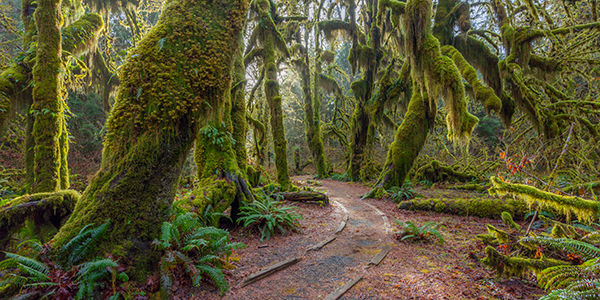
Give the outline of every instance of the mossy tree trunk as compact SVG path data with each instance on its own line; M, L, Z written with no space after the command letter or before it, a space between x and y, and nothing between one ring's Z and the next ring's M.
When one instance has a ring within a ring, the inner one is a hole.
M308 52L310 31L307 29L304 33L304 40L300 51L301 58L300 67L301 82L304 99L305 126L307 143L312 155L314 164L316 168L318 178L324 178L328 176L327 162L325 155L321 131L320 112L321 101L318 80L322 70L320 59L321 50L319 40L319 32L315 30L316 59L314 76L311 76L310 63ZM298 44L302 44L300 35L298 32L297 41ZM308 15L308 5L305 11L305 15ZM318 18L319 12L316 16L318 23Z
M408 56L414 88L413 93L405 119L397 131L394 141L390 147L385 166L375 188L369 194L375 193L377 189L383 188L388 189L394 186L402 186L405 178L426 141L427 133L431 128L435 119L438 102L443 96L448 111L447 122L449 133L449 138L453 140L468 139L478 120L466 110L465 92L460 71L453 60L446 56L442 55L438 39L432 35L431 23L432 5L430 0L421 1L409 0L405 4L398 1L388 0L384 8L403 7L391 13L403 12L404 16L404 27L406 34L404 49Z
M67 183L61 184L61 179L69 180L60 176L61 168L61 158L63 151L61 151L61 136L64 126L64 106L60 95L62 86L60 81L61 63L61 27L59 23L61 13L60 8L61 0L40 0L34 16L37 25L38 43L36 63L33 69L33 79L35 83L33 90L33 102L31 110L35 120L33 126L33 134L35 138L34 159L34 178L31 190L35 192L51 192L57 190L63 185L68 185Z
M375 130L375 125L372 120L368 103L372 96L375 82L375 74L377 73L380 61L383 56L380 49L381 39L381 31L374 19L377 14L378 6L378 0L368 0L366 3L368 16L365 21L365 31L367 31L369 36L369 45L360 45L357 38L358 32L353 33L353 44L349 60L354 69L357 65L362 67L363 71L363 76L357 81L353 82L351 86L357 103L352 116L351 131L351 151L350 162L348 172L349 178L354 181L365 180L371 175L372 166L371 151L373 145ZM352 25L357 23L352 17ZM350 5L351 10L354 6Z
M422 97L422 96L414 86L415 91L409 103L408 109L403 121L397 130L393 142L389 148L385 165L379 180L376 186L381 187L387 190L394 186L401 187L415 160L418 156L426 141L430 129L429 121L431 117L428 103L428 99Z
M247 0L215 1L171 0L166 2L158 23L138 44L132 51L120 74L121 85L118 90L115 105L107 122L107 133L101 167L82 196L69 220L55 237L53 247L57 249L66 243L86 225L91 223L100 224L111 218L110 228L102 245L95 254L111 253L133 267L130 273L136 278L141 278L156 267L157 255L151 249L150 242L159 235L161 224L169 215L183 164L193 144L204 116L213 121L221 113L212 109L216 107L223 107L229 95L231 86L231 74L235 53L228 49L237 48L247 10Z
M266 101L270 112L270 121L275 157L275 164L277 172L277 181L285 191L291 187L291 183L287 158L287 143L283 123L282 99L280 92L278 78L278 54L284 57L289 57L289 53L282 35L277 28L275 20L278 20L277 15L273 15L277 8L271 6L272 2L268 0L257 0L253 2L253 10L256 14L258 18L258 23L254 30L256 34L253 33L253 38L258 40L263 48L254 47L246 50L249 56L261 56L262 58L265 75L264 82L264 89ZM253 40L250 44L255 44L257 40Z

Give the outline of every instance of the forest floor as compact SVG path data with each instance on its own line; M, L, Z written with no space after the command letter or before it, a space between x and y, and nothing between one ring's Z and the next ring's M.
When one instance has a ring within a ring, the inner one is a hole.
M247 248L235 251L230 260L236 268L228 272L228 279L231 289L223 298L217 292L205 286L192 291L192 299L322 299L352 279L362 275L362 279L339 299L536 299L543 295L543 291L536 287L533 275L525 279L499 279L477 261L483 257L483 245L475 238L477 234L485 233L486 222L502 228L502 221L472 217L462 217L431 212L416 212L399 210L392 201L385 199L373 199L361 200L360 196L368 191L369 187L355 183L348 183L330 180L321 180L322 185L316 188L326 192L333 204L325 207L307 204L291 203L304 218L300 222L303 232L276 236L261 242L258 233L252 233L242 228L233 230L231 236L233 241L246 243ZM446 243L400 241L394 232L399 230L393 219L415 222L420 225L429 221L436 221L444 224L446 228L441 230ZM249 275L273 264L300 256L301 261L284 270L245 287L241 284ZM430 189L415 188L415 191L427 198L453 197L470 198L486 196L477 193L436 188ZM379 265L367 267L369 262L385 245L391 245L392 249ZM305 251L311 246L332 236L337 238L317 251ZM347 225L339 234L335 233L347 213L348 217ZM294 178L296 185L303 185L308 176L299 176Z

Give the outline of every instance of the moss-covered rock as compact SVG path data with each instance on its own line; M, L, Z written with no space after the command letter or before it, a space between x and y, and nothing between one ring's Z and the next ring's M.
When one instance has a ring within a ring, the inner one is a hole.
M500 219L503 212L509 212L518 219L522 219L529 210L527 205L524 201L513 199L475 198L464 199L466 198L448 199L440 198L442 199L417 199L401 202L397 208L416 211L434 211L440 213L446 213L464 216L476 216L484 218Z

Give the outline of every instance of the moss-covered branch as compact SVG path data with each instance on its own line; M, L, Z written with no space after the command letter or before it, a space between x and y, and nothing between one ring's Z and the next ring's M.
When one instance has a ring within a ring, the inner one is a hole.
M582 220L588 222L594 221L600 211L600 202L580 198L571 196L564 196L543 191L531 186L518 184L507 183L496 177L491 177L490 181L493 187L488 190L491 195L497 195L502 196L507 194L523 198L530 206L537 203L541 207L549 207L565 214L569 218L573 213Z
M101 16L97 14L86 14L80 19L69 26L62 29L62 50L67 52L74 56L78 56L85 53L96 46L99 33L105 25Z

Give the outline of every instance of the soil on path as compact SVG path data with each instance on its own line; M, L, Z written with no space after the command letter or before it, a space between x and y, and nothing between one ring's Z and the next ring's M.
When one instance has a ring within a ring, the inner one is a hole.
M350 280L360 275L364 278L339 299L536 299L544 293L535 286L535 281L499 280L477 262L482 252L482 246L475 239L476 234L484 233L484 224L489 223L502 227L498 221L471 217L461 217L425 212L414 212L398 210L392 201L372 199L361 200L360 196L366 193L369 188L359 184L327 180L321 180L322 186L315 188L326 192L333 204L327 207L295 203L296 211L305 217L301 222L303 234L276 235L269 240L259 241L256 233L250 233L243 229L232 230L232 240L245 243L247 248L235 251L231 259L236 268L230 271L228 278L231 290L222 298L214 291L199 289L193 291L193 299L322 299ZM442 222L447 228L443 233L445 244L400 242L393 233L396 229L393 219L414 221L419 224L429 221ZM248 276L268 266L295 257L302 257L301 261L286 269L243 288L241 283ZM392 245L392 250L378 266L367 267L369 261L386 245ZM332 236L337 238L317 251L305 251L311 246ZM339 234L335 233L345 215L349 215L346 226ZM296 184L302 184L309 176L294 177ZM427 196L426 191L417 191Z

